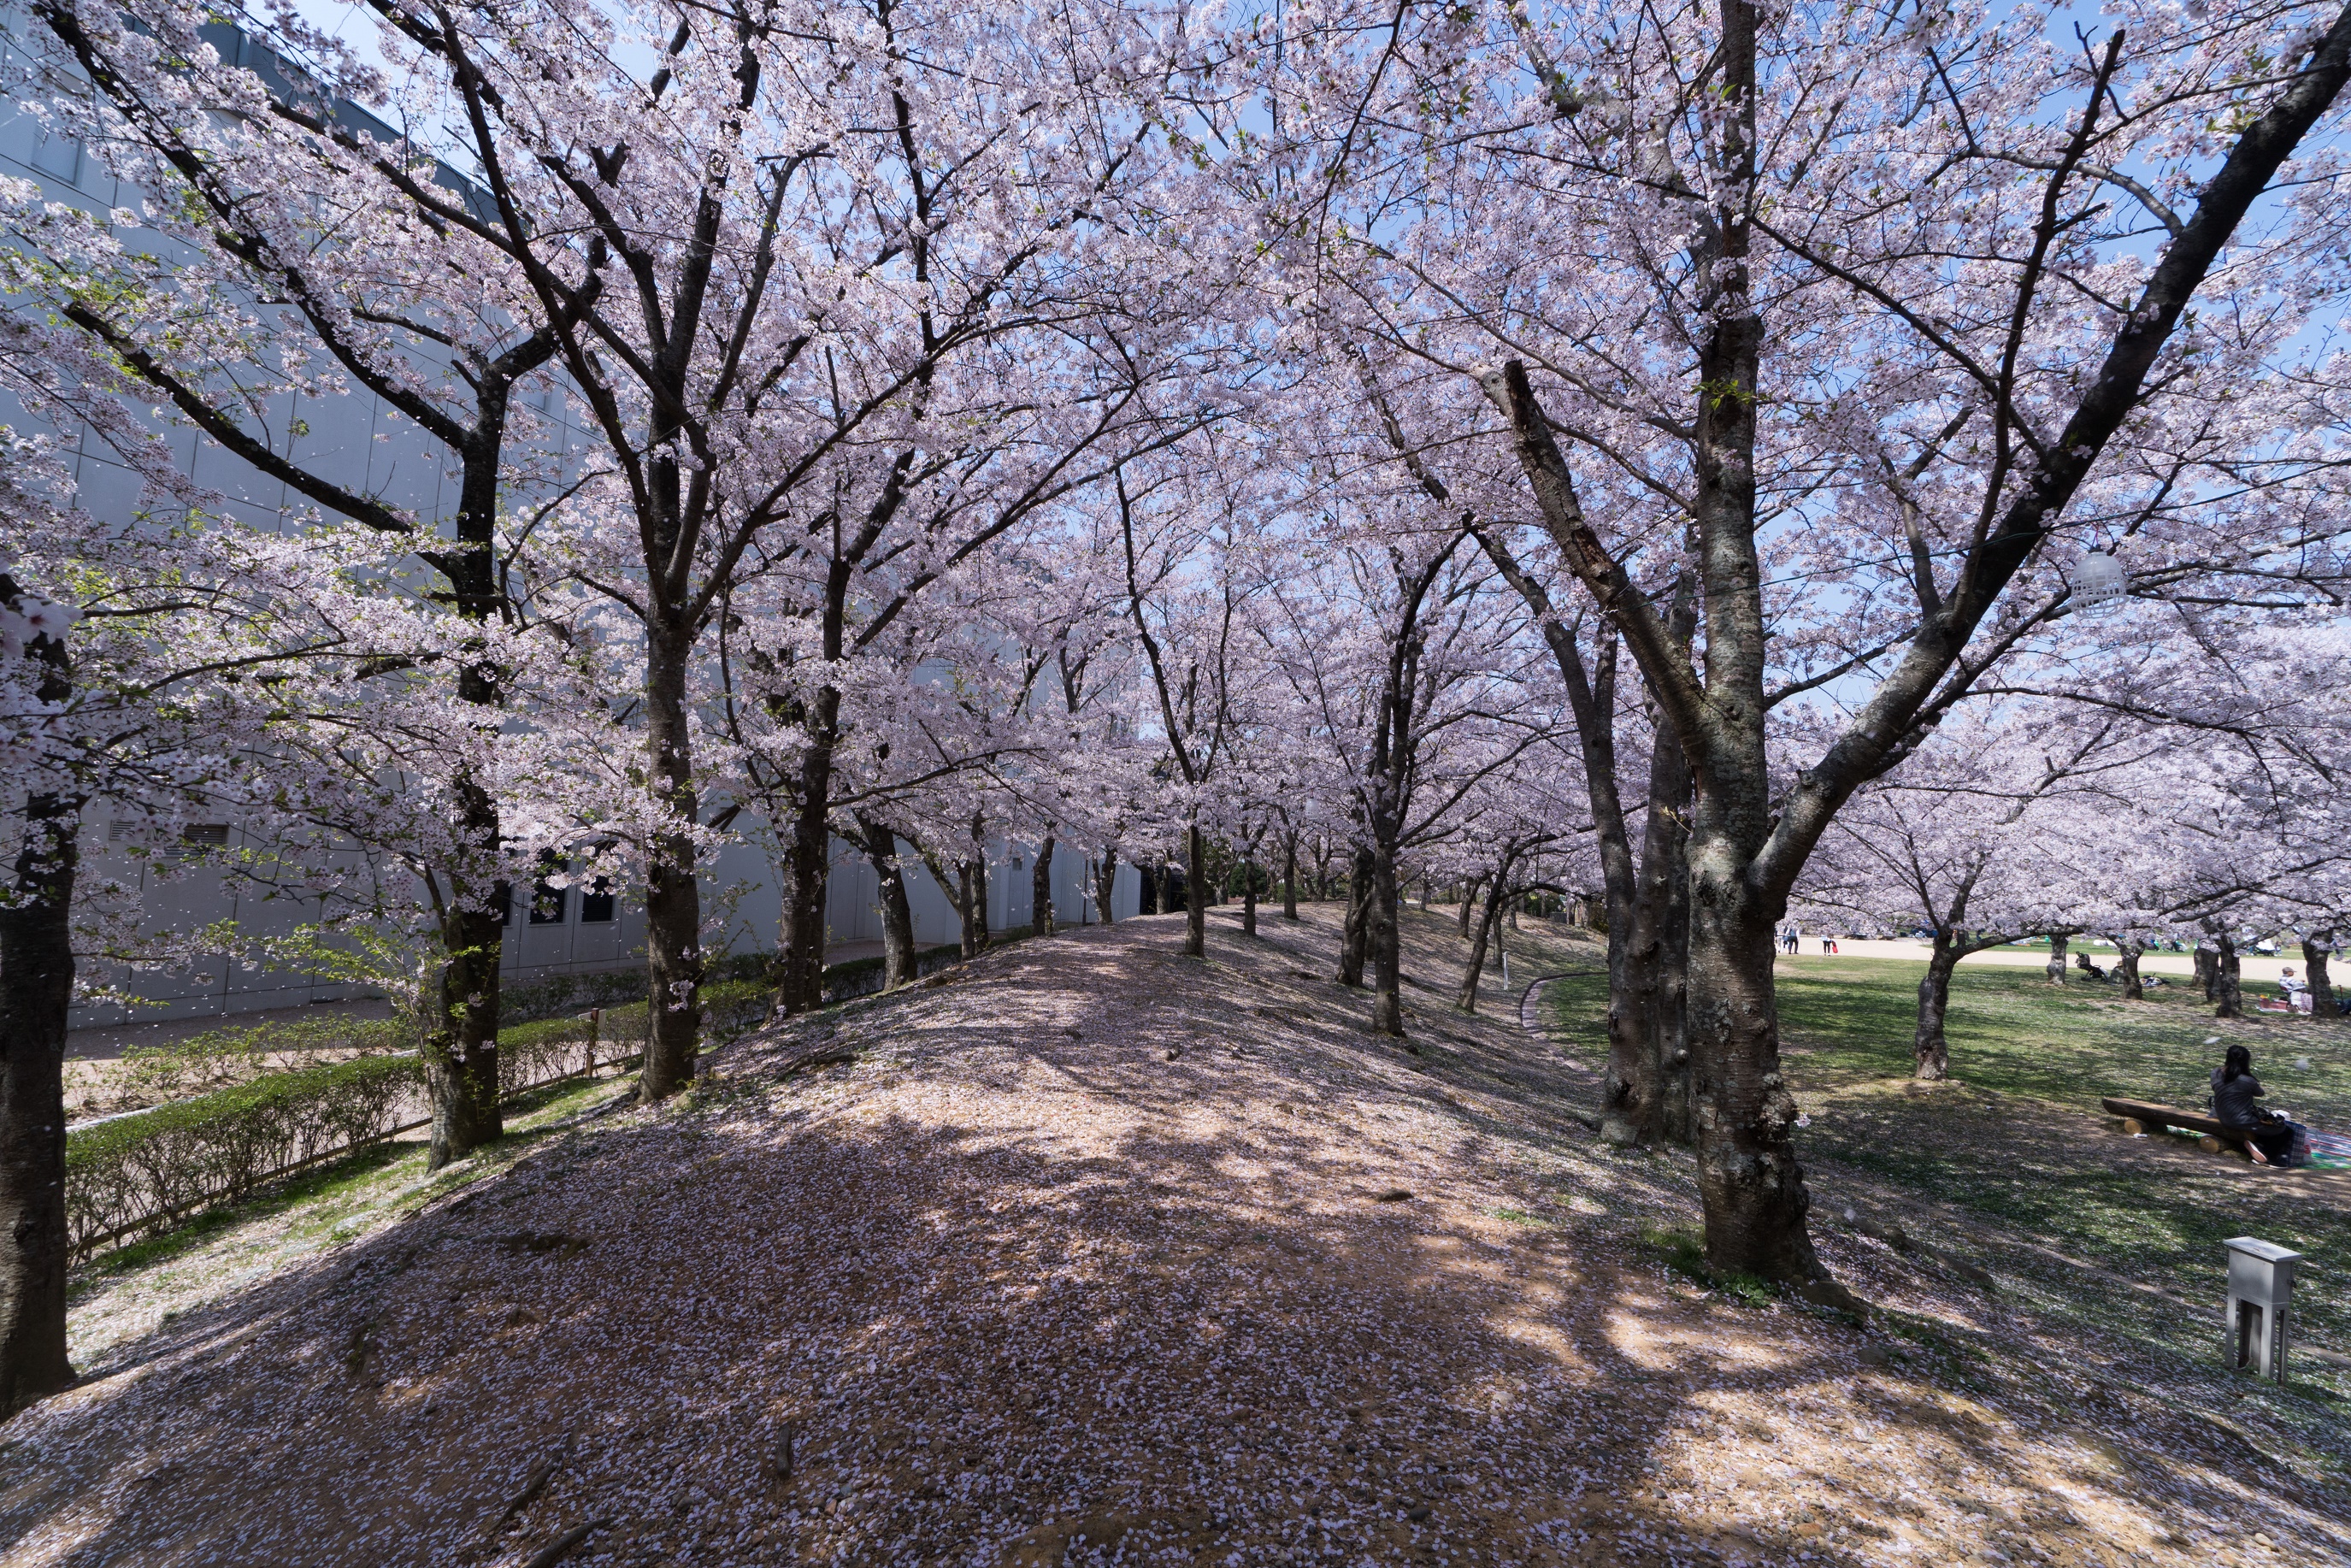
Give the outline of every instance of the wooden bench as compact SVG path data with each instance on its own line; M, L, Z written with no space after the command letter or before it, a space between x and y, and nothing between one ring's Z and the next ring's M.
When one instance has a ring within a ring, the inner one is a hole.
M2246 1144L2242 1134L2227 1130L2210 1113L2116 1097L2105 1097L2101 1100L2102 1109L2122 1119L2123 1131L2132 1134L2176 1128L2199 1134L2200 1146L2212 1153L2227 1148L2244 1153Z

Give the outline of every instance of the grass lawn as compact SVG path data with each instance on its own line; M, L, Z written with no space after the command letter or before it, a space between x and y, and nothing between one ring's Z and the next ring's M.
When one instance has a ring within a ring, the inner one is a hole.
M1778 965L1783 1040L1789 1079L1808 1120L1798 1145L1824 1211L1869 1188L1885 1188L1985 1221L1991 1244L2004 1231L2212 1309L2209 1317L2088 1276L2055 1282L2044 1301L2135 1337L2215 1360L2224 1239L2251 1233L2309 1254L2296 1297L2299 1342L2351 1352L2351 1176L2311 1172L2262 1172L2172 1135L2126 1138L2097 1105L2105 1093L2199 1107L2224 1043L2246 1042L2273 1103L2315 1127L2351 1130L2351 1024L2264 1016L2220 1024L2198 993L2179 986L2130 1004L2095 983L2052 987L2034 970L1962 967L1954 977L1947 1031L1954 1082L1931 1087L1910 1082L1919 962L1806 956ZM1552 988L1556 1022L1577 1039L1594 1039L1604 1030L1605 978L1592 976ZM2331 1385L2339 1379L2306 1358L2294 1368Z

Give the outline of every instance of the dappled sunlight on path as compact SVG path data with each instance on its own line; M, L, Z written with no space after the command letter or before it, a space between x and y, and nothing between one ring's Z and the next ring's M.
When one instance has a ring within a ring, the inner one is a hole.
M91 1383L5 1428L0 1543L9 1563L519 1563L572 1527L601 1521L568 1563L1123 1563L1781 1562L2002 1561L2032 1539L2061 1563L2119 1563L2180 1522L2134 1499L2066 1432L1911 1372L1849 1326L1788 1307L1745 1308L1670 1274L1636 1233L1688 1218L1687 1163L1605 1151L1585 1131L1591 1075L1517 1027L1515 996L1470 1019L1443 1007L1450 931L1414 919L1413 1052L1365 1032L1365 999L1326 980L1332 913L1247 943L1218 911L1207 964L1180 957L1176 916L1092 928L985 956L941 983L795 1023L720 1051L690 1103L585 1123L394 1226L301 1259L110 1354ZM2070 1477L2110 1492L2055 1517ZM2216 1506L2215 1480L2200 1469L2175 1483ZM820 1045L854 1062L792 1071Z

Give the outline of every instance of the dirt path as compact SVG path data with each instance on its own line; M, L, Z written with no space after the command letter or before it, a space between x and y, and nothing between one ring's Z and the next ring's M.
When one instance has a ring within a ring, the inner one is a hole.
M1867 1333L1791 1305L1745 1306L1673 1274L1651 1237L1693 1218L1687 1161L1604 1150L1583 1124L1596 1060L1520 1030L1516 997L1489 992L1484 1017L1452 1012L1456 937L1439 916L1411 917L1415 1054L1364 1032L1364 998L1328 981L1333 912L1247 942L1218 911L1207 965L1181 958L1173 915L1019 946L917 988L727 1047L688 1103L586 1120L496 1165L454 1168L385 1218L263 1254L234 1228L171 1261L172 1281L134 1271L96 1282L78 1305L91 1381L0 1430L0 1556L11 1564L521 1563L575 1527L598 1523L566 1564L1497 1563L2338 1562L2351 1555L2326 1460L2187 1414L2159 1396L2167 1369L2110 1348L2037 1343L2045 1325L1938 1264L1830 1228L1823 1241L1840 1274L1891 1309Z

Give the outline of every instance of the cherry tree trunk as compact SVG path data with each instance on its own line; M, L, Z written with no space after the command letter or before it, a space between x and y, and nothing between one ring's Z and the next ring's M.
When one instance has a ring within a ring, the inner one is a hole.
M2202 991L2204 999L2209 1002L2217 999L2219 980L2217 963L2217 951L2199 942L2196 947L2193 956L2195 977Z
M1205 922L1208 886L1204 837L1196 822L1187 828L1186 838L1186 922L1184 952L1189 956L1205 957Z
M2241 977L2241 959L2231 935L2224 931L2218 936L2219 949L2215 958L2217 1017L2226 1019L2241 1018L2243 1014Z
M1253 859L1244 859L1241 868L1243 911L1243 936L1253 937L1257 935L1258 889L1257 884L1257 869Z
M427 1169L435 1170L502 1135L497 1040L500 1019L503 936L511 899L487 899L473 867L461 861L451 869L449 897L438 923L444 955L431 1014L419 1044L432 1115ZM510 382L494 374L479 389L479 423L464 447L456 548L435 559L450 585L452 603L463 619L485 626L507 610L494 554L499 516L500 462ZM502 847L502 825L496 800L467 768L454 779L464 842L484 860L494 860ZM483 728L495 734L505 700L501 674L476 643L458 666L455 692L462 703L482 709Z
M1483 878L1473 878L1464 886L1461 895L1458 917L1460 936L1465 940L1472 939L1473 921L1481 914L1479 893L1485 883Z
M2116 974L2122 984L2122 998L2127 1000L2145 1000L2144 987L2139 967L2145 945L2136 940L2118 936L2114 938L2117 949Z
M958 867L959 875L964 876L967 894L964 915L966 957L986 951L991 940L988 907L988 878L984 819L976 810L969 825L969 855Z
M1790 1135L1797 1108L1782 1073L1773 974L1775 910L1747 884L1743 871L1750 857L1725 835L1709 835L1702 826L1689 846L1693 884L1688 964L1688 1013L1700 1186L1705 1212L1708 1261L1718 1271L1744 1271L1776 1280L1806 1281L1823 1275L1805 1227L1810 1200Z
M1688 767L1677 746L1665 745L1654 748L1645 832L1637 862L1626 841L1602 841L1610 978L1608 1019L1609 1058L1603 1099L1610 1136L1623 1143L1666 1141L1687 1145L1695 1138L1687 1009L1689 921L1687 815L1690 793Z
M427 1171L435 1170L501 1135L498 1077L499 979L504 910L485 905L460 886L453 891L452 904L440 921L444 949L432 1016L420 1048L432 1114ZM466 784L465 794L478 794Z
M1362 987L1371 931L1374 880L1371 852L1359 848L1354 852L1348 888L1348 906L1343 921L1337 974L1338 982L1345 987Z
M2339 1018L2327 965L2334 934L2330 931L2315 933L2303 940L2301 946L2314 1016L2322 1019Z
M1456 1004L1462 1011L1474 1013L1489 944L1499 912L1499 896L1491 894L1484 902L1471 936L1471 946ZM1500 885L1499 880L1494 885L1497 895ZM1465 893L1465 907L1470 902Z
M1053 836L1048 832L1043 838L1035 858L1031 872L1032 916L1031 935L1048 938L1054 934L1054 916L1050 869L1055 842Z
M1669 743L1653 747L1644 836L1625 945L1624 981L1631 1000L1626 1025L1639 1033L1628 1043L1636 1058L1638 1075L1629 1092L1638 1111L1633 1121L1641 1138L1687 1145L1694 1139L1687 1027L1687 971L1689 924L1687 820L1691 794L1690 771L1679 747Z
M976 818L973 824L973 856L957 858L951 869L936 852L925 846L921 855L933 878L957 914L959 957L966 959L976 957L987 946L986 870L983 857L978 821Z
M821 1007L831 854L830 815L831 786L840 697L828 686L819 691L808 715L809 743L791 781L792 831L785 845L777 956L778 1011L792 1015Z
M510 899L491 903L462 866L453 871L449 899L439 922L444 951L433 1009L420 1045L431 1117L427 1170L435 1170L502 1135L498 1061L503 934ZM486 855L494 855L500 844L501 824L496 802L467 771L455 780L465 839ZM455 552L444 565L462 611L476 619L486 619L496 591L485 549ZM468 661L458 675L459 699L490 711L500 707L503 694L480 661Z
M967 858L956 864L956 904L959 918L958 936L960 957L967 959L976 957L985 948L987 938L985 914L986 893L983 870Z
M1782 1077L1774 975L1776 923L1785 913L1787 887L1761 885L1752 875L1758 855L1773 831L1774 806L1764 727L1762 568L1755 548L1755 400L1762 328L1759 318L1728 308L1712 326L1699 358L1704 385L1739 390L1699 398L1696 442L1698 553L1704 569L1708 710L1693 721L1708 728L1680 737L1685 758L1707 758L1707 772L1692 769L1694 806L1686 852L1690 874L1687 1005L1700 1186L1708 1265L1719 1272L1747 1272L1779 1281L1811 1281L1825 1277L1807 1232L1809 1197L1791 1137L1798 1107ZM1752 103L1755 12L1740 0L1725 4L1725 77ZM1727 270L1733 297L1746 289L1743 257Z
M1117 854L1115 845L1104 849L1096 871L1095 901L1102 923L1109 926L1115 923L1113 901L1115 890Z
M1940 922L1936 928L1928 967L1917 988L1917 1009L1914 1042L1914 1078L1923 1081L1939 1081L1949 1077L1949 1054L1945 1029L1951 977L1959 956L1953 934Z
M53 794L28 800L10 898L0 905L0 1419L73 1384L66 1335L68 1238L65 1192L66 1116L62 1098L62 1066L74 972L69 909L78 869L78 806ZM43 685L46 699L63 683L62 676Z
M419 1046L431 1118L427 1170L435 1170L502 1135L497 1047L505 900L493 902L463 865L452 868L449 893L438 923L443 956ZM486 854L496 853L501 831L496 804L468 771L455 779L465 840ZM495 710L501 698L495 681L469 663L458 679L460 700ZM452 562L447 570L459 588L460 603L467 602L467 570Z
M1656 1009L1652 1020L1657 1037L1659 1133L1667 1141L1679 1146L1695 1146L1697 1136L1693 1061L1688 1035L1689 892L1684 835L1677 841L1672 861L1675 874L1666 889L1667 901L1657 957Z
M699 988L704 975L699 892L692 825L697 810L685 690L693 635L686 628L656 622L647 641L645 718L651 778L675 826L656 828L648 845L645 906L650 1006L647 1049L638 1092L645 1100L659 1100L689 1085L695 1073L699 1019Z
M910 903L893 831L887 825L862 812L856 816L862 841L861 847L877 876L877 895L884 951L884 990L895 989L915 979L915 941Z
M1284 835L1283 917L1295 922L1300 918L1297 904L1297 879L1298 875L1297 834L1293 830Z
M1393 852L1384 851L1375 856L1372 880L1373 894L1368 916L1368 935L1374 985L1372 1026L1374 1032L1398 1037L1404 1034L1401 998L1400 946L1400 893Z
M2064 985L2066 981L2066 967L2070 938L2062 932L2050 937L2050 956L2044 967L2048 982L2053 985Z

